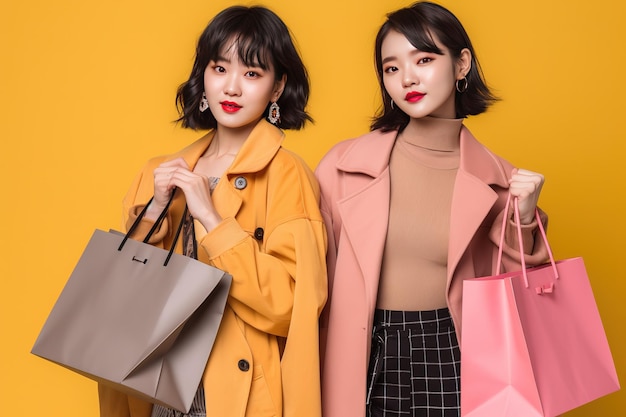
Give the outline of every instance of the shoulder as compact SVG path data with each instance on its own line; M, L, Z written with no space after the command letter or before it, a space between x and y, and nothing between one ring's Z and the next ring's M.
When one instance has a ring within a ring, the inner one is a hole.
M376 150L380 144L376 141L390 133L385 133L379 130L375 130L364 134L360 136L343 140L335 144L325 155L321 160L320 165L324 165L330 163L327 161L335 161L340 159L344 155L354 148L360 148ZM395 135L395 131L391 133Z
M311 167L303 160L301 156L290 150L280 147L273 158L267 166L268 174L275 179L281 181L285 181L289 178L299 182L311 184L316 186L316 182Z
M311 169L305 161L297 154L291 151L281 147L267 166L266 173L268 200L274 201L282 206L281 211L301 210L303 214L309 217L320 217L314 214L318 210L319 204L319 185Z
M397 131L393 131L383 132L379 130L375 130L355 138L345 140L333 146L321 160L315 172L318 179L322 182L331 181L336 177L342 173L363 174L373 178L377 177L385 170L388 165L390 154L397 135Z
M299 171L301 170L305 172L312 172L311 169L301 156L296 153L281 146L272 160L269 164L269 167L273 169L295 169Z
M510 162L492 151L476 139L468 129L464 127L461 132L461 157L460 166L461 170L465 171L479 178L484 182L488 184L497 185L508 188L508 180L514 167Z

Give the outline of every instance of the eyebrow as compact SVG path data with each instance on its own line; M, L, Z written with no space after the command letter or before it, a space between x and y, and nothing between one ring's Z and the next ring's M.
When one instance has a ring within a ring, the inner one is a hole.
M381 63L384 64L390 61L396 60L398 58L395 56L391 56L387 57L384 57L386 58L382 59ZM420 53L424 53L425 51L418 50L416 47L414 50L412 50L410 54L412 55L416 55Z
M219 55L213 60L216 62L222 61L225 62L230 63L230 59L220 55Z

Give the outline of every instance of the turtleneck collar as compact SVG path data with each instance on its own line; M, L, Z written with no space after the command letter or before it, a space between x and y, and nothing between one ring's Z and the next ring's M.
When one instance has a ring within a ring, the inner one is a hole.
M431 117L425 117L418 119L413 119L409 125L398 136L396 150L407 154L415 163L434 169L443 170L458 169L460 161L460 133L463 119L446 119Z
M398 140L407 144L433 151L450 152L458 152L460 147L460 131L463 123L463 119L446 119L427 116L419 119L412 119L405 129L398 135Z

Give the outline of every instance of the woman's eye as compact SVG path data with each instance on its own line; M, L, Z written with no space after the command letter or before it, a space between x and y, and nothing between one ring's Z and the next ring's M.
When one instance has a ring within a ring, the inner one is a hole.
M259 73L255 71L247 71L245 75L250 78L255 78L259 76Z
M397 67L393 66L389 66L391 67L384 68L383 71L383 72L388 73L392 73L397 71Z
M433 59L429 57L423 57L425 58L421 58L418 62L418 64L423 64L431 62Z
M226 71L225 68L219 65L215 65L214 68L215 71L219 73L224 73Z

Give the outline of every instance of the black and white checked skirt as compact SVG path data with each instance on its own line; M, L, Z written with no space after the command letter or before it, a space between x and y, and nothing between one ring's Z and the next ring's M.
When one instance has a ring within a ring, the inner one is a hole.
M206 408L204 391L202 383L201 383L194 398L190 409L188 413L184 413L157 404L153 405L151 417L206 417Z
M367 403L368 417L386 417L399 416L422 417L460 417L460 351L453 323L447 308L429 311L408 311L376 310L374 320L370 361L368 374Z

